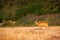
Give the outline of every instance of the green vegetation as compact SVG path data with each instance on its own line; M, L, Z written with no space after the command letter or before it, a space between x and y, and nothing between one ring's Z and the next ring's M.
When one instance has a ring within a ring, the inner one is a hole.
M28 26L36 25L34 23L34 21L38 19L37 15L38 16L42 16L41 15L43 16L43 20L46 20L46 18L49 20L47 21L52 21L56 22L58 20L60 20L60 18L56 17L56 20L54 19L48 18L47 17L48 15L57 13L58 14L60 14L60 0L0 0L0 17L1 19L7 21L5 20L10 20L17 21L17 23L15 24L20 25L18 24ZM31 14L32 15L34 16L35 14L37 18L33 17L31 18ZM28 15L30 15L30 17L29 17L27 18ZM42 15L47 15L46 17ZM54 15L52 18L55 17ZM29 18L31 19L29 20L28 21ZM41 17L40 21L42 19ZM60 22L60 21L59 21L56 23ZM53 25L52 23L51 25ZM54 25L56 25L55 23ZM35 19L34 20L34 18L35 18ZM60 23L59 24L60 26Z

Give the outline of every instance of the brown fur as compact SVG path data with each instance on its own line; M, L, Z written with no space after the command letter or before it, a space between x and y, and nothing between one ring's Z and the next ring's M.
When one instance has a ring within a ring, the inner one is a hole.
M35 21L35 24L39 26L39 27L43 27L48 28L48 22L43 21L45 22L39 22Z

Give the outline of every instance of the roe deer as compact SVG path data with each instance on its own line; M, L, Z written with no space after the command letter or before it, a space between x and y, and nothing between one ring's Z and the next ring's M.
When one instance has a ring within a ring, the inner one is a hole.
M9 21L6 22L11 25L15 25L16 21L9 20Z
M43 21L41 22L34 21L36 22L34 23L40 27L44 27L48 29L48 22Z
M5 21L3 25L11 25L12 26L16 24L16 21L8 20L9 21Z

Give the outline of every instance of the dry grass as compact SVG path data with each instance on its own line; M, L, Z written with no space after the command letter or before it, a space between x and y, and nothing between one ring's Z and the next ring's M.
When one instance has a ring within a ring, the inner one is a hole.
M45 28L40 29L39 27L20 27L8 28L0 28L0 40L60 40L60 27L59 26L55 27L56 26L52 27L54 26L51 27L51 26L47 29L43 29Z

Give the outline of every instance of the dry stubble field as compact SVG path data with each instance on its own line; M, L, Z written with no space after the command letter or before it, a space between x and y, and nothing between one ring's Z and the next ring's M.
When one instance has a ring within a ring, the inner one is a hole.
M0 28L0 40L60 40L60 26L51 26L47 29L41 29L38 27L20 27L8 28Z

